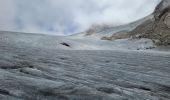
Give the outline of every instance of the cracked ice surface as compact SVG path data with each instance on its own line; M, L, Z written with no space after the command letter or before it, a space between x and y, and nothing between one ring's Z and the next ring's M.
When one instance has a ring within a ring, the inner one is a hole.
M1 46L0 49L0 100L24 100L22 99L30 100L28 99L35 100L89 100L123 100L127 99L134 100L166 100L170 99L170 54L155 53L131 51L119 51L115 50L111 51L78 51L48 50L44 50L36 48L17 48L13 47Z
M82 51L76 50L64 50L53 48L45 48L49 46L48 45L42 49L41 45L44 46L46 42L38 46L36 43L41 43L42 36L34 36L33 40L27 37L32 37L31 35L25 36L17 35L9 35L5 34L0 40L0 99L3 100L170 100L170 53L166 53L149 51L139 51L121 50L117 49L113 50L86 50ZM23 37L18 40L17 41L16 37ZM61 39L56 41L62 42ZM37 39L41 37L41 40Z

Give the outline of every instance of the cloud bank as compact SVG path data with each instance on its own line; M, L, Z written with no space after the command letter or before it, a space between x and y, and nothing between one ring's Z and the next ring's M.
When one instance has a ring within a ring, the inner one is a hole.
M66 35L80 32L85 30L89 28L91 25L96 24L106 24L119 25L128 23L139 19L152 13L155 7L160 1L161 0L1 0L0 3L1 8L0 11L0 30L14 31L18 31L36 33L42 33L58 35Z

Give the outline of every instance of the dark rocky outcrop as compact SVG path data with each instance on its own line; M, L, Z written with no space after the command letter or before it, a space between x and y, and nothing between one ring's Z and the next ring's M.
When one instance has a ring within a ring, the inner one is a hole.
M63 42L61 43L60 44L67 47L69 47L71 46L67 43Z

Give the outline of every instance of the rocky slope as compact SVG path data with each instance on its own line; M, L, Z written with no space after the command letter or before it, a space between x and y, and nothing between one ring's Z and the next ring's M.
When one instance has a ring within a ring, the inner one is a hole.
M85 36L99 36L100 39L105 40L113 40L131 38L136 38L134 39L142 38L146 38L150 39L157 45L170 45L170 0L162 0L155 9L155 11L150 15L138 21L129 24L116 27L110 27L104 26L106 27L100 27L102 26L95 28L97 27L93 28L93 27L84 33L86 33Z
M145 22L137 27L137 28L130 32L132 36L136 37L137 35L137 38L148 38L156 41L156 44L161 45L170 45L170 0L163 0L156 8L153 14L154 16L154 18L150 20L145 21Z

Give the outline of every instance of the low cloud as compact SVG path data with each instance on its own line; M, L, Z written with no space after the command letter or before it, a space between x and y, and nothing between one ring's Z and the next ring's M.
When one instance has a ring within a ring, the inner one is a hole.
M116 25L125 24L139 19L152 13L155 7L160 1L161 0L99 0L45 0L1 0L0 3L1 8L0 11L0 30L19 31L25 32L40 33L52 34L59 35L64 35L76 33L83 31L89 28L91 25L96 24L109 24Z

